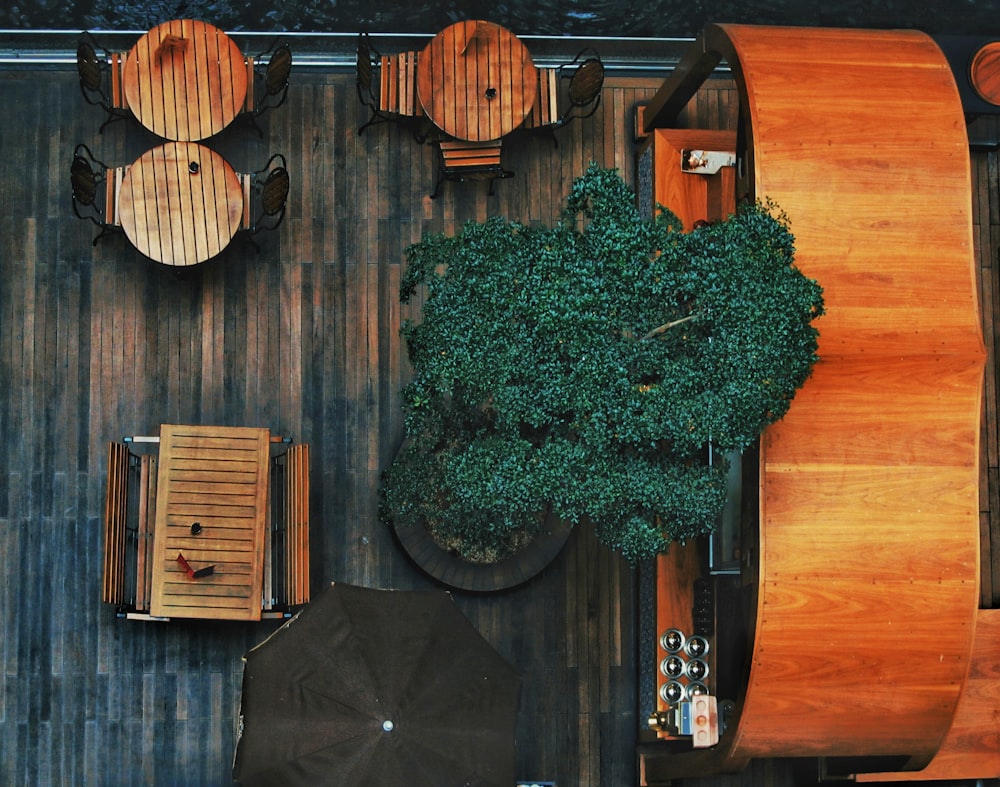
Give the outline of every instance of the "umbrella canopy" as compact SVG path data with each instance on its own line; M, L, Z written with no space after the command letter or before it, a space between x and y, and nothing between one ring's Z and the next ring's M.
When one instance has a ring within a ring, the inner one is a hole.
M514 783L515 729L521 679L460 612L448 592L373 590L333 582L298 614L245 656L240 725L232 776L243 785L351 785L357 787L493 785L508 787Z

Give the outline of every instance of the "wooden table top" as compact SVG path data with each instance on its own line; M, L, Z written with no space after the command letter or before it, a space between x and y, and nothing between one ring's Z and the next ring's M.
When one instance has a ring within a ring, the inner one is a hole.
M989 42L979 49L974 56L970 64L970 80L973 86L982 99L993 105L1000 105L1000 42Z
M450 136L470 141L487 141L501 138L522 124L533 105L538 88L537 70L527 49L512 32L493 23L467 19L445 28L430 41L418 58L417 86L420 102L430 120Z
M233 238L242 221L244 198L239 176L220 154L197 143L185 142L168 142L145 153L130 166L123 179L118 199L119 218L125 234L138 250L152 259L168 265L185 266L203 262L219 254Z
M160 432L158 483L153 550L151 616L258 621L261 617L265 542L267 537L270 434L267 428L164 425ZM181 553L193 570L215 566L210 576L191 577L177 559ZM202 531L193 535L191 525L199 522Z
M124 63L122 78L126 103L142 125L163 138L184 141L200 140L218 133L232 122L243 106L247 91L247 69L244 57L235 42L221 30L207 23L195 20L176 20L160 24L142 36L130 50Z

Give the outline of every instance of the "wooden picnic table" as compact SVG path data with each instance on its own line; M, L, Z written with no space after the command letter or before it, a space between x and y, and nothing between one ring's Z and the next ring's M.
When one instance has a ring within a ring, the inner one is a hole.
M204 146L190 142L168 142L145 153L129 167L123 178L119 195L119 218L125 234L137 249L152 259L168 265L185 266L203 262L219 254L229 243L241 225L244 208L244 196L240 178L231 165L218 153Z
M221 30L205 22L184 19L162 23L143 35L128 53L122 68L122 81L126 103L142 125L162 138L183 141L201 140L218 133L231 123L244 106L248 84L248 64L235 42Z
M151 616L243 620L261 620L270 460L270 434L267 428L162 425L160 430L157 493L153 550Z
M418 58L417 71L417 91L423 109L431 121L448 135L457 139L479 142L499 139L520 126L529 114L538 90L538 74L527 48L512 32L496 24L479 20L466 20L454 24L439 32L427 45Z

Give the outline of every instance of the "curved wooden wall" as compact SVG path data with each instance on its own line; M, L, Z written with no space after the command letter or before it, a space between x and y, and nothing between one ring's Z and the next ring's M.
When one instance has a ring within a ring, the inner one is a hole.
M951 722L968 672L978 603L978 440L984 356L973 264L968 145L958 92L946 60L930 38L919 32L711 25L645 112L647 130L680 111L721 58L729 63L736 79L752 162L749 186L756 196L772 198L788 214L796 241L798 267L824 286L827 314L819 320L821 360L784 420L768 429L762 441L758 599L749 678L736 723L713 754L697 754L700 768L741 769L751 757L900 755L908 758L903 768L920 768L935 754Z

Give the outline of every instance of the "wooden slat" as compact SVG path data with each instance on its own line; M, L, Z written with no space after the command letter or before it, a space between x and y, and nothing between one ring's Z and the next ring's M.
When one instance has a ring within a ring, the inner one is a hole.
M479 143L472 143L460 141L441 141L440 146L446 170L457 170L467 167L477 167L500 166L501 144L497 141L490 141Z
M380 84L379 108L384 112L405 117L423 116L423 110L417 96L417 52L408 51L381 57L379 74Z
M150 607L153 559L153 539L156 511L156 491L158 478L157 467L157 457L150 455L140 457L136 568L135 609L140 612L148 612Z
M103 580L102 585L102 601L118 605L125 601L125 559L126 525L128 498L127 490L129 453L125 443L110 443L108 449L108 470L105 499Z
M118 109L123 109L128 107L125 97L122 78L122 71L127 53L119 52L112 52L109 57L110 61L111 81L111 94L110 98L112 107Z
M538 67L538 89L531 109L523 124L523 128L537 128L555 124L560 116L558 105L558 87L559 77L557 68Z
M309 601L309 446L302 444L293 446L287 451L285 474L286 486L285 499L286 551L286 573L287 603L291 606L301 605Z
M242 112L247 113L252 113L256 107L255 85L256 81L255 67L256 67L254 55L247 55L244 59L246 74L246 93L243 105Z

